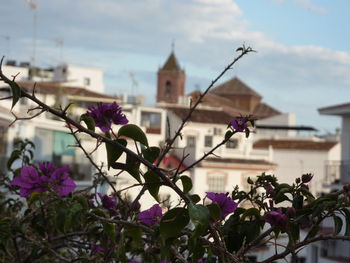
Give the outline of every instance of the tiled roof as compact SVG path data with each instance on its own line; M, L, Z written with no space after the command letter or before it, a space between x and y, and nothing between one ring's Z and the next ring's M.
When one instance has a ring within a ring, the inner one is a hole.
M271 165L271 166L275 165L274 163L261 159L250 159L232 158L206 158L205 161L206 162L224 163L229 164L233 164L252 165Z
M253 148L267 148L271 146L275 149L281 149L302 150L308 150L323 151L327 151L334 147L337 143L337 142L324 141L320 141L298 140L267 140L263 139L265 140L260 140L254 143Z
M35 92L43 94L52 94L56 95L60 94L64 94L72 96L89 97L91 98L104 99L118 100L119 98L117 97L104 94L96 92L83 88L79 87L75 87L63 86L61 82L37 82L35 85ZM34 86L34 82L26 81L21 81L17 83L21 86L21 87L29 92L32 92Z
M181 70L180 66L176 58L174 53L172 52L170 55L162 68L162 70L172 71L173 70Z
M244 83L239 79L236 77L233 78L227 81L212 89L211 92L220 96L221 95L250 95L255 96L261 98L261 95L259 94Z
M272 116L281 114L281 112L268 105L264 103L260 103L254 108L253 113L253 115L257 117L259 119L267 118L268 117L272 117Z
M215 110L200 109L196 109L192 114L190 121L200 123L224 124L227 125L234 117L230 115L223 111ZM187 108L183 108L171 107L166 109L172 112L176 115L182 120L185 119L189 111Z
M211 93L207 93L202 100L203 105L208 105L216 107L220 107L226 112L231 115L237 116L242 115L247 115L250 113L242 109L235 108L231 106L232 103L230 99ZM198 98L200 95L200 91L195 91L189 94L189 95L192 99L194 102L198 100Z

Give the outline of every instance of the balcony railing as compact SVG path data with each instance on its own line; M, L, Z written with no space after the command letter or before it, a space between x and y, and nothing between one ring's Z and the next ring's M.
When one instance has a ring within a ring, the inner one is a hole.
M324 184L327 185L332 184L336 184L340 182L343 183L350 183L350 160L346 160L342 161L327 161L325 164L325 177Z

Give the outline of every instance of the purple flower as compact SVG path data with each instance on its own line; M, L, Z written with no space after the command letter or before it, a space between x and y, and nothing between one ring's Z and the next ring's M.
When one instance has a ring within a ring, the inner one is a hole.
M274 187L273 189L272 185L268 184L269 185L265 186L265 189L267 197L273 197L274 193Z
M241 117L231 121L230 124L234 130L238 132L242 132L248 127L247 123L248 119L244 117Z
M39 168L42 175L39 175L38 171L34 167L27 165L23 166L21 170L21 175L13 179L11 183L12 184L20 187L20 197L26 197L33 192L37 192L41 193L47 191L50 187L58 194L62 196L67 195L75 189L76 185L73 180L69 176L69 166L64 166L57 168L54 164L50 163L39 163Z
M160 221L160 219L162 216L162 211L161 207L157 204L156 204L147 210L140 212L138 216L139 220L143 223L149 226L152 226L156 224Z
M219 193L207 192L207 194L206 196L220 207L222 217L226 217L227 215L231 213L237 209L238 204L228 197L223 193Z
M264 217L264 220L272 226L286 228L288 224L288 218L287 216L283 214L281 209L277 210L275 210L267 212Z
M26 197L32 193L33 192L37 192L41 193L46 191L47 189L47 184L48 178L45 176L39 176L38 172L37 171L34 167L27 165L26 165L22 167L20 176L16 177L12 180L11 185L15 185L20 187L20 196L22 197Z
M296 216L296 212L295 208L291 207L287 208L286 212L286 216L290 218L292 218Z
M313 177L314 176L310 173L305 173L307 174L303 174L301 178L301 179L303 183L307 183L311 181Z
M122 112L122 110L120 106L115 102L114 102L110 104L108 103L99 103L98 102L97 107L92 106L88 107L89 112L85 113L94 119L95 123L96 126L100 128L103 132L107 132L110 130L112 123L117 124L127 124L128 122L127 118L126 117Z
M94 254L99 253L97 252L102 252L102 253L104 252L104 248L100 246L93 244L91 247L91 253Z
M71 192L76 188L76 184L75 183L69 176L69 167L68 165L64 165L64 166L57 168L51 175L49 179L49 182L51 186L54 190L55 192L62 196L68 195Z
M50 162L39 162L38 165L40 170L42 174L48 177L54 172L57 168L55 164Z
M100 197L102 204L102 205L105 209L109 210L110 213L114 215L116 215L119 213L116 211L117 201L116 203L116 198L114 196L110 196L100 193L98 193L99 198Z

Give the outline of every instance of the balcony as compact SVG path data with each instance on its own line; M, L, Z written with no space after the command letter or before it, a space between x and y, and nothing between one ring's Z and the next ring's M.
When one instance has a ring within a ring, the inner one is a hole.
M324 185L328 185L337 184L340 182L343 184L350 183L350 160L344 160L342 161L327 161L325 164L325 172Z

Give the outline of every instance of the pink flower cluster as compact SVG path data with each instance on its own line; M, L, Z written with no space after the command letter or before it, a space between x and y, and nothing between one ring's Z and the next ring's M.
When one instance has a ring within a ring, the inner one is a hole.
M128 123L128 119L126 117L122 112L122 110L120 106L115 102L114 102L110 104L108 103L98 103L97 107L91 106L88 109L90 110L86 114L94 119L95 123L96 126L100 128L103 132L107 132L111 129L111 125L114 124L126 124Z
M70 177L69 172L69 166L56 167L54 163L39 163L39 173L33 166L27 165L22 167L20 176L16 177L12 180L11 184L20 187L20 197L26 197L34 192L42 193L47 191L51 189L61 196L67 195L73 191L76 187L76 185Z
M224 218L225 217L229 214L233 212L237 209L238 204L231 199L232 198L227 197L227 195L223 193L219 193L207 192L207 195L206 195L212 202L217 204L220 208L221 212L221 216Z

